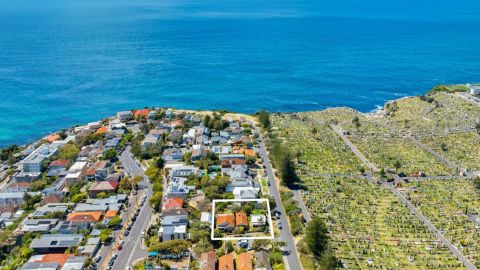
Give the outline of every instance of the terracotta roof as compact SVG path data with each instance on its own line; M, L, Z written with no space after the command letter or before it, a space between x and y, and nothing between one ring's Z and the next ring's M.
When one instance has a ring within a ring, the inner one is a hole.
M101 211L96 211L94 212L74 212L68 215L67 217L67 221L79 221L96 222L100 221L100 220L102 213Z
M217 214L216 220L217 228L219 224L223 224L226 223L232 227L236 226L235 225L235 216L232 214L219 214L218 216Z
M246 252L245 252L238 255L237 256L236 261L237 265L236 270L251 270L253 269L252 264L252 257L250 253Z
M242 212L237 212L236 215L236 226L241 226L239 225L248 226L248 219L246 213Z
M85 175L90 176L95 176L96 172L96 169L94 168L90 168L86 171Z
M182 208L184 202L182 198L168 198L164 201L162 209L167 209Z
M50 167L65 167L67 166L69 161L64 159L57 159L59 160L55 160L50 163Z
M52 254L54 253L50 254L41 255L43 256L42 259L37 260L33 260L33 262L49 263L53 263L53 262L57 263L61 266L63 266L68 259L68 258L73 256L76 254L68 254L58 253Z
M219 258L219 266L218 270L234 270L233 254L229 253Z
M134 112L134 116L143 116L147 117L149 113L149 110L147 109L143 109L141 110L137 110Z
M245 159L237 158L226 158L221 160L221 166L224 167L231 167L231 165L244 165L246 164L246 160Z
M200 269L203 270L215 270L216 259L216 255L215 251L212 251L204 253L201 254L200 263Z
M64 196L59 194L48 194L50 195L46 195L41 202L42 205L45 205L51 203L61 203L63 200Z
M13 182L15 183L11 183L8 187L9 188L29 188L33 185L32 184L31 182Z
M99 134L103 134L107 132L108 130L109 129L105 126L100 127L99 129L97 129L96 133Z
M103 220L105 220L109 218L112 218L118 215L118 211L116 210L108 210L105 214Z
M61 138L60 137L58 134L49 134L51 135L47 136L47 141L51 143Z
M183 120L174 120L170 122L170 125L173 127L175 127L183 125Z
M89 189L89 191L112 191L116 190L117 186L118 186L118 182L114 181L97 181L96 183L95 181Z
M239 150L238 153L243 154L247 156L254 156L252 157L256 156L254 151L253 149L243 148Z

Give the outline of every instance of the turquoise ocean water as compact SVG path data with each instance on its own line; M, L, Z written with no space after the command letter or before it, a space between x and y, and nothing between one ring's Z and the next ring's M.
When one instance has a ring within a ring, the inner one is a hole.
M224 109L250 113L262 108L272 111L305 111L337 106L350 106L364 112L372 110L390 99L422 93L438 83L480 82L480 1L476 0L313 0L81 0L0 0L0 146L12 143L25 143L58 129L102 118L120 110L146 106L168 106L197 109Z

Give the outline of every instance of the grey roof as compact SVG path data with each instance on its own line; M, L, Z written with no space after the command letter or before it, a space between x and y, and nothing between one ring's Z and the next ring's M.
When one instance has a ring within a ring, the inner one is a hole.
M269 256L267 252L263 251L259 251L255 253L255 268L262 269L272 269L271 264L269 260Z
M59 264L58 263L54 263L34 262L27 262L22 266L21 270L57 270L59 266Z
M162 218L161 221L162 226L175 225L187 225L188 223L188 218L185 216L166 216Z
M81 270L83 267L87 258L86 256L71 256L73 257L69 257L64 265L61 269L62 270Z
M47 235L43 235L39 238L33 240L29 248L43 248L58 247L67 248L71 247L76 246L82 241L84 235L78 234L51 234Z
M78 212L82 212L99 211L105 211L108 209L108 205L92 204L82 203L78 203L74 210L74 211Z

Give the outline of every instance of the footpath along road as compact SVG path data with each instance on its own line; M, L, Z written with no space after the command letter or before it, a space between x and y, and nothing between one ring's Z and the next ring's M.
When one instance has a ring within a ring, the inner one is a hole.
M146 200L140 211L138 216L129 234L125 239L122 251L118 251L118 256L113 265L112 270L124 270L129 267L131 268L133 262L141 258L147 257L147 252L141 245L141 241L142 237L141 232L148 227L151 217L153 213L153 209L148 205L148 200L152 194L152 186L150 183L146 174L133 158L129 147L121 154L120 159L125 168L130 175L134 176L138 175L143 177L143 181L140 183L146 191Z
M279 239L287 243L285 250L289 251L283 255L287 263L286 264L287 269L292 270L298 270L302 269L302 268L296 248L295 243L285 212L281 199L278 186L275 180L273 170L269 159L267 153L262 136L258 128L252 123L250 123L254 126L255 132L259 134L259 153L261 157L266 168L268 180L271 184L269 187L270 195L275 199L276 205L276 209L281 213L280 217L280 221L282 224L283 229L280 230L280 235Z

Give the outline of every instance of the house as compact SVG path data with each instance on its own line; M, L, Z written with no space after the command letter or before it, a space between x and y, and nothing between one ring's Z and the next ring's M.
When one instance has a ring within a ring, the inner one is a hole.
M95 133L98 134L104 134L108 132L108 127L104 126L103 126L99 128L98 128Z
M212 214L209 212L202 212L201 215L200 221L202 222L206 222L210 224L212 223Z
M71 256L73 257L69 257L63 266L60 270L80 270L84 269L85 262L87 261L87 257L85 256Z
M199 208L199 204L205 201L205 195L201 194L194 197L191 197L188 201L188 206L193 207L191 208L197 209Z
M29 191L29 190L32 186L32 183L30 182L14 182L12 183L6 187L6 192L19 192L23 193Z
M119 120L123 122L126 122L132 119L133 117L133 113L130 111L120 111L122 112L118 112L116 115Z
M249 227L248 218L246 213L244 212L236 212L235 216L236 226L239 227L244 227L246 230Z
M65 176L66 182L68 186L71 186L78 183L82 183L86 181L83 180L85 179L83 174L81 172L77 172L75 173L69 173Z
M107 211L104 216L103 219L103 221L109 220L116 216L118 216L118 210L107 210Z
M202 253L200 257L200 264L199 266L200 270L216 270L216 255L215 251L211 250L213 251Z
M197 167L191 166L178 166L171 170L170 174L170 178L173 180L176 180L182 178L186 180L190 174L197 174L199 170L198 169Z
M225 158L221 160L221 164L222 168L229 168L233 165L244 165L246 164L246 160L242 158Z
M266 216L262 214L253 214L251 215L250 216L251 222L253 227L256 227L265 226L267 222Z
M233 178L230 183L231 184L227 185L226 190L228 192L233 192L234 188L241 187L254 187L254 183L253 180L245 178Z
M100 247L100 238L96 237L92 237L94 238L89 238L85 244L85 245L82 246L78 248L79 252L79 254L85 256L89 256L93 258L99 249Z
M71 203L48 203L48 204L38 207L32 215L32 217L36 217L37 218L42 217L50 213L65 213L69 210L67 209L75 204Z
M188 215L188 210L184 208L174 208L176 209L171 209L163 210L160 216L162 217L169 216L182 216L187 217Z
M141 144L144 149L145 149L152 146L156 145L159 139L159 138L153 135L149 134L148 133L142 141Z
M183 185L179 185L174 183L171 183L167 188L166 193L166 197L169 198L180 198L185 199L187 195L189 192L189 188Z
M60 203L62 202L65 196L66 195L62 192L53 192L46 194L40 203L42 206L49 204Z
M91 167L87 169L85 174L87 178L87 180L103 180L113 171L113 167L108 163L110 162L105 161L101 160L103 161L98 161L94 163Z
M163 204L162 209L163 210L167 210L174 209L183 208L183 206L184 200L181 198L166 198Z
M58 159L53 161L52 161L49 166L49 168L54 169L64 169L68 167L69 161L64 159Z
M60 219L33 219L29 218L22 222L21 229L22 232L34 232L47 233L55 227L59 220Z
M162 241L165 241L177 239L184 239L182 240L188 239L187 230L188 221L188 217L183 215L174 215L170 216L166 216L162 217L161 222L161 227L159 230L159 235L162 239Z
M67 261L70 257L71 257L75 255L70 253L64 254L53 253L49 254L34 255L27 261L30 263L34 263L41 264L54 263L58 264L58 266L62 267Z
M234 270L234 263L233 254L231 253L227 254L226 254L218 258L218 270Z
M211 149L212 152L219 155L222 155L230 153L231 149L231 147L229 146L212 146ZM213 143L213 139L212 137L212 141Z
M16 206L21 205L24 201L24 193L18 192L1 192L0 195L0 205L12 205ZM37 195L37 193L35 193L29 192L29 194L33 196Z
M111 181L120 182L122 178L122 174L118 173L114 173L107 175L107 177L103 180L107 181Z
M51 231L60 234L77 234L81 232L86 230L90 230L91 226L92 226L90 222L82 222L62 221L57 224L57 226Z
M237 199L257 199L258 197L259 188L245 187L235 187L232 192L236 200Z
M81 223L88 222L93 223L100 222L103 214L103 212L99 211L93 211L91 212L73 212L68 215L66 221L68 221L74 223Z
M208 153L208 149L202 148L204 147L196 147L198 148L194 148L191 152L191 161L196 161L201 159L202 157L206 157Z
M89 197L94 198L96 198L98 194L103 192L107 194L116 192L116 191L118 187L119 183L115 181L95 181L97 182L93 182L88 191Z
M32 243L30 244L30 248L34 250L35 252L40 254L53 253L64 253L67 249L78 246L83 239L83 235L79 234L44 234L39 238L33 239Z
M117 137L113 138L108 140L107 141L104 147L106 148L104 149L108 149L112 148L116 149L119 144L121 140L120 138L115 138Z
M149 110L147 109L140 109L142 110L138 110L134 111L134 117L138 118L139 117L140 117L146 120L148 118Z
M475 96L479 96L480 94L480 85L468 85L468 86L470 89L470 94Z
M59 268L60 267L58 263L52 262L54 263L32 262L27 262L22 266L21 270L58 270Z
M21 161L22 167L22 171L25 172L33 172L37 173L42 172L44 161L49 158L57 152L58 148L57 146L54 146L50 144L43 144L35 150L23 160Z
M183 152L180 149L176 148L170 148L164 150L162 157L166 162L171 161L178 161L182 160L183 156Z
M255 253L255 266L254 270L272 270L272 267L269 258L269 254L265 251L262 250Z
M106 212L109 208L109 206L108 205L98 204L79 203L78 203L74 209L75 212L92 212L101 211L102 213Z
M233 214L218 214L216 218L216 225L219 230L224 231L232 231L235 227L235 215Z
M250 253L249 252L245 252L238 255L237 254L236 263L236 270L253 270L252 263L252 257Z

